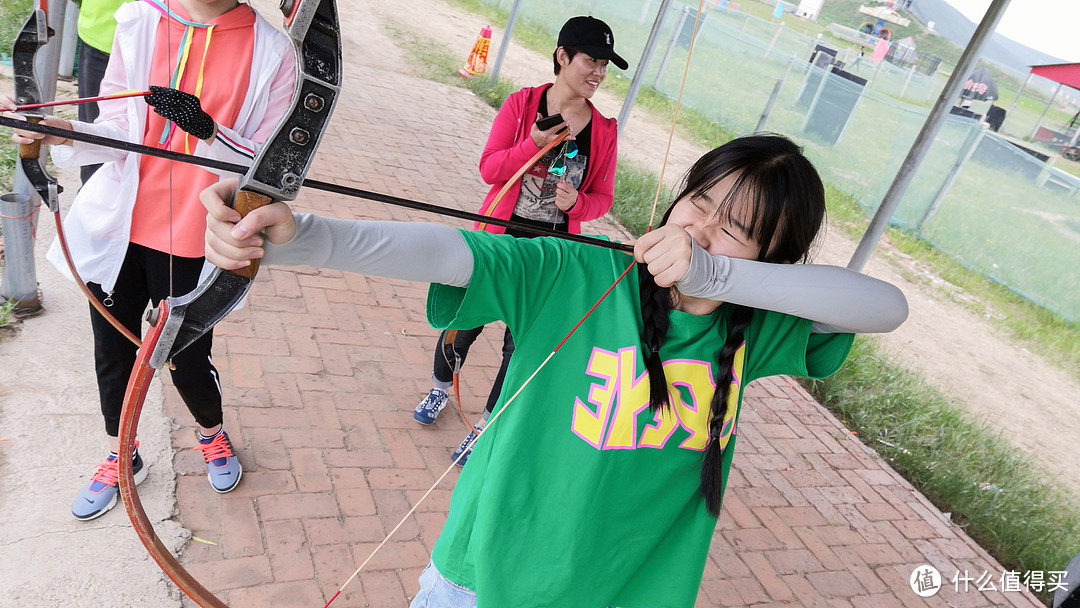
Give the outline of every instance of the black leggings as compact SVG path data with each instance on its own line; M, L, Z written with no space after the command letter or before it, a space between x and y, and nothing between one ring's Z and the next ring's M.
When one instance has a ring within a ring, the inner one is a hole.
M108 302L107 310L136 335L141 335L142 320L149 302L155 306L163 297L188 293L196 287L204 259L171 257L167 254L131 243L112 294L107 296L98 284L90 283L89 287L99 301ZM101 407L107 435L117 438L125 390L136 359L137 348L91 306L90 315L94 338L96 370ZM222 423L222 400L217 371L211 362L212 332L209 332L173 358L172 381L197 423L204 428L212 428Z
M489 394L485 410L485 415L489 415L492 411L499 398L510 359L515 347L510 330L507 328L504 335L501 364ZM435 351L433 373L435 379L443 383L451 382L453 374L452 361L448 361L443 350L443 345L446 335L446 329L440 335ZM454 349L463 365L472 344L483 331L484 325L477 328L466 330L458 330L454 343Z

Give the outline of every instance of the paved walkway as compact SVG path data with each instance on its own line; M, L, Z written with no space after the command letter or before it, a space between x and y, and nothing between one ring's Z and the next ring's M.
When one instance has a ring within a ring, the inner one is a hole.
M175 469L175 521L196 539L183 546L182 562L229 606L322 606L447 467L451 450L466 435L466 425L449 409L432 429L414 424L409 413L428 388L432 348L437 333L424 320L425 285L321 270L266 268L255 283L249 307L218 325L215 354L227 403L225 421L246 471L237 491L219 496L207 486L189 415L170 386L164 386L164 413L177 421L171 432L176 455L151 461L149 477L160 481L140 487L146 501L167 501L172 489L165 482ZM747 390L739 449L696 606L1041 606L1025 592L977 591L974 579L987 573L999 589L1003 568L788 378L780 377L756 382ZM354 67L311 177L475 211L486 189L474 170L494 112L466 91L371 67ZM333 606L406 607L445 518L456 469L394 536ZM463 397L468 415L477 418L497 368L502 328L490 328L474 348L463 376ZM305 192L296 207L345 218L458 222L335 195ZM922 600L910 588L909 577L922 563L935 566L947 580L939 594ZM108 534L131 534L120 508L94 524ZM146 601L129 605L176 605L178 598L165 592L158 579ZM598 221L587 229L626 238L617 226ZM25 606L38 592L32 583L18 587ZM63 512L71 498L64 492L59 505L47 504L49 512ZM958 573L974 580L956 590L949 580ZM66 318L84 323L85 312L76 304ZM21 339L29 339L38 326L28 324ZM10 561L1 569L7 576L18 570ZM86 420L93 420L93 408L84 405ZM59 599L34 605L63 605Z

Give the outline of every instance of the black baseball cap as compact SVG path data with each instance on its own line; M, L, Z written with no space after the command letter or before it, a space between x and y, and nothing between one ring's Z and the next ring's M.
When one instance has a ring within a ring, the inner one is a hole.
M614 36L609 26L601 20L590 16L578 16L570 19L566 22L559 33L557 46L574 46L595 59L607 59L623 70L628 69L628 63L614 51Z

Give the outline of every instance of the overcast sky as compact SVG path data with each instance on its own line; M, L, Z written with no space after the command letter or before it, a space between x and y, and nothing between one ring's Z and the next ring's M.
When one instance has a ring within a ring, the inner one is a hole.
M1011 0L997 27L996 31L1022 44L1063 59L1067 62L1080 62L1080 0ZM991 4L991 0L944 0L974 22L979 23Z

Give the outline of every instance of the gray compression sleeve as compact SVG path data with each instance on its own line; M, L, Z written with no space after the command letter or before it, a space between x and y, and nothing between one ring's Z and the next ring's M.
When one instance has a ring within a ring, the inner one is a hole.
M682 294L780 312L815 321L812 331L816 333L881 333L895 330L907 317L908 311L906 299L901 291L895 286L849 269L836 266L801 264L775 264L711 255L695 243L688 273L675 285Z
M468 285L473 271L473 256L461 233L456 229L444 225L413 222L385 222L342 220L309 214L294 214L297 230L292 240L282 245L266 244L263 263L277 265L307 265L399 279L464 287Z

